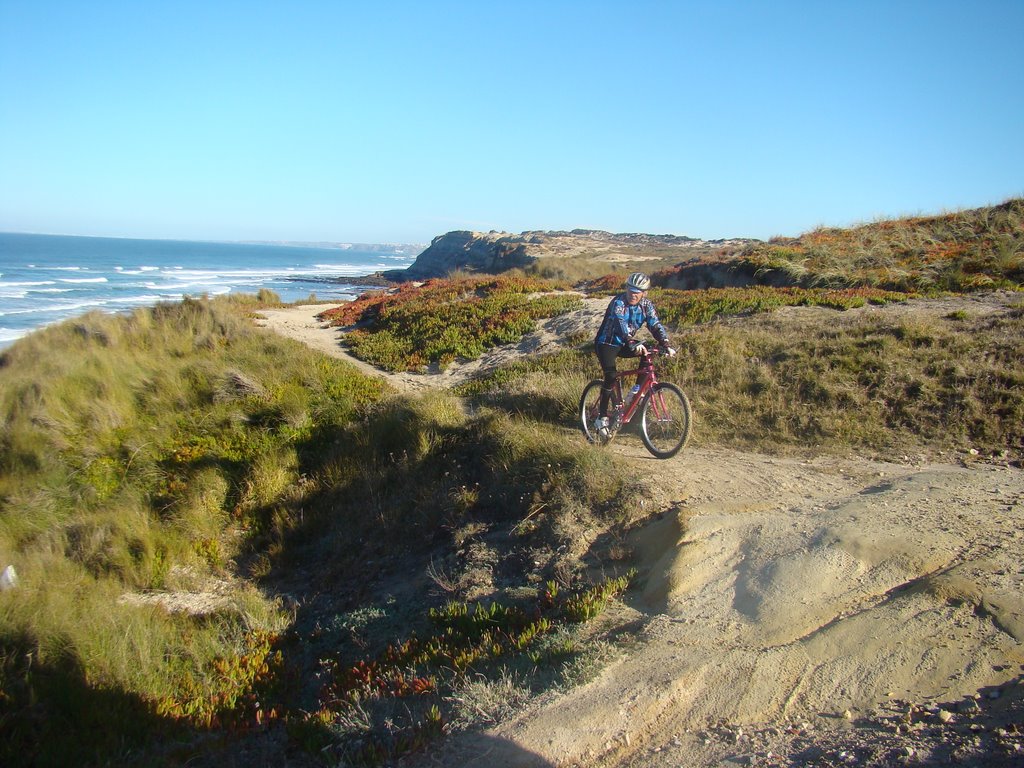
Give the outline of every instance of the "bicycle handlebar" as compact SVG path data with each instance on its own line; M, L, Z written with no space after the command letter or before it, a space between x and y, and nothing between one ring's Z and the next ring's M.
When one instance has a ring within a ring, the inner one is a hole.
M660 346L650 347L649 348L646 344L644 345L646 352L638 356L644 358L649 358L659 356L667 356L667 353L662 350Z

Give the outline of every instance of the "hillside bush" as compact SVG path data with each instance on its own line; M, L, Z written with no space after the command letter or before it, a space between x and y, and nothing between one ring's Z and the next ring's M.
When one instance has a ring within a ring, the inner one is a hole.
M694 325L709 322L717 318L766 312L785 306L819 306L842 310L865 306L869 304L882 305L887 303L906 301L907 294L869 288L847 289L822 289L776 288L754 286L746 288L719 288L685 291L666 289L652 291L652 299L656 304L661 321L671 326Z
M416 398L391 398L366 409L362 417L318 441L329 448L316 456L316 466L305 468L322 495L314 500L307 497L302 516L293 519L295 533L301 538L304 529L325 524L345 541L372 536L386 541L392 553L423 547L472 520L515 522L533 512L540 503L556 517L562 509L584 506L600 514L602 510L614 517L616 505L630 492L630 486L612 470L612 457L564 440L562 432L542 423L494 409L481 409L470 417L462 410L461 401L450 393L437 393ZM315 545L337 546L340 568L348 558L349 547L329 542L320 527ZM316 517L318 508L329 516L326 520ZM363 553L351 552L359 564Z
M771 242L752 245L737 256L736 266L750 272L760 281L769 282L780 276L785 283L807 287L872 287L905 292L964 291L999 288L1016 288L1024 285L1024 199L1017 198L996 206L932 216L886 220L846 229L820 228L795 238L775 238Z
M20 587L0 594L0 722L13 745L33 741L42 752L21 752L13 764L42 760L54 744L90 755L105 738L127 750L139 722L169 724L183 718L195 727L232 719L229 709L243 700L230 690L251 688L258 676L237 660L252 657L252 631L279 632L289 621L278 605L231 574L231 563L252 551L273 524L273 506L301 489L297 446L307 446L314 425L345 425L359 409L383 396L383 385L293 342L259 331L243 313L259 302L234 300L187 300L117 316L95 313L28 335L0 356L0 562L16 566ZM221 583L219 609L176 614L131 597L147 593L187 595L210 582ZM82 694L59 704L45 693L55 683ZM108 713L90 710L107 694L122 702ZM19 660L27 652L34 662L26 669ZM193 700L200 688L209 705Z
M915 321L912 315L846 317L838 311L833 321L819 315L814 323L777 321L769 314L747 318L741 323L701 325L672 333L679 352L675 360L659 362L659 378L679 384L690 395L698 421L693 444L720 444L771 452L789 452L861 450L881 458L892 458L892 451L924 450L962 453L973 449L985 456L1024 460L1024 374L1019 363L1024 357L1024 310L1012 308L992 315L925 315ZM581 365L594 377L599 374L588 347L538 360L524 361L482 377L463 388L464 393L483 402L511 404L531 403L539 382L569 381L580 387ZM570 391L562 399L562 411L537 409L537 415L565 424L573 422Z
M578 556L601 532L636 516L639 489L616 467L614 455L565 438L564 430L485 407L468 414L461 399L448 392L438 392L423 396L388 398L367 408L359 420L318 436L319 451L304 466L312 489L299 503L283 506L270 569L291 574L314 563L317 583L329 584L334 592L382 601L369 586L394 577L391 573L429 573L433 556L450 557L470 543L498 553L485 584L468 572L452 573L451 595L488 594L489 606L497 606L498 594L529 590L534 596L540 569L560 574L580 592L568 610L575 621L590 619L625 582L590 590L579 571ZM394 635L383 635L374 657L358 653L367 643L339 644L319 620L310 632L307 649L316 648L317 668L329 674L308 714L290 720L291 737L312 751L342 760L376 762L397 756L439 735L454 715L450 701L473 675L495 675L499 664L521 664L524 684L543 686L553 673L537 665L557 664L589 651L586 642L551 655L534 643L560 624L553 617L541 624L514 607L488 609L496 630L487 636L461 640L449 631L432 636L421 605L415 601L396 608L404 618L394 631L413 637L395 644ZM545 552L546 567L523 552ZM347 628L363 624L347 618L340 625ZM375 608L374 620L385 613Z

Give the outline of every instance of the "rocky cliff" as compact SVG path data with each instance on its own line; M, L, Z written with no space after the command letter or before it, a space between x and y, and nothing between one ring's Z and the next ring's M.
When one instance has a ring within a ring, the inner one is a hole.
M521 233L454 231L436 237L408 269L386 274L391 279L405 280L447 276L458 269L471 272L498 273L514 267L525 267L541 259L577 258L620 264L650 260L685 260L733 251L754 241L744 240L703 240L682 236L632 233L616 234L595 230L574 230L570 231L530 231Z
M429 247L421 253L405 272L404 278L421 279L444 276L458 269L473 272L498 273L511 268L527 266L535 259L527 254L526 245L521 236L495 232L485 233L466 231L452 231L434 238Z

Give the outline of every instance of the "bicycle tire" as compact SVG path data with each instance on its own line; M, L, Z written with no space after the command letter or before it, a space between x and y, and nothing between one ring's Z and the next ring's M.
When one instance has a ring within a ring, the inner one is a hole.
M600 445L608 442L593 430L593 424L599 413L599 403L603 382L599 380L592 380L584 388L578 407L578 423L588 442Z
M645 447L658 459L667 459L676 455L689 440L692 429L692 408L686 395L674 384L664 382L656 384L646 396L641 408L640 433Z

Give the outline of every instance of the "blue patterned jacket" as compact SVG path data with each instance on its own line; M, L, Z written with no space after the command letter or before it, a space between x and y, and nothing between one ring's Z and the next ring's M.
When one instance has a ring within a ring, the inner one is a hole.
M613 298L608 307L594 343L616 346L633 346L637 341L633 336L645 324L659 343L668 344L668 334L658 318L653 303L646 297L633 306L628 305L627 294L623 293Z

